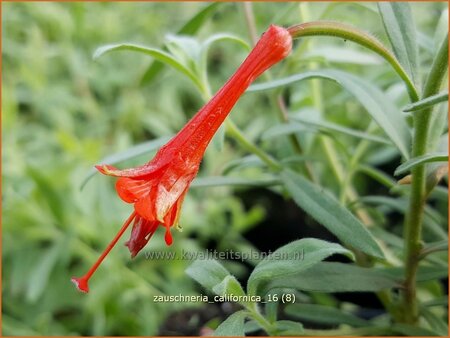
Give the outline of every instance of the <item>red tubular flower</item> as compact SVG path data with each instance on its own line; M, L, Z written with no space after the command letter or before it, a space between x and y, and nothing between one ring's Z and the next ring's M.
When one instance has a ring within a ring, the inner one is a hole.
M88 292L88 280L127 228L133 222L131 237L126 243L133 257L144 247L159 226L165 227L165 239L167 246L172 243L171 227L177 224L183 199L191 183L198 171L204 153L210 141L239 98L253 81L266 70L287 56L292 49L292 38L287 30L277 26L271 25L235 73L204 107L166 144L160 149L152 160L146 164L139 167L122 170L117 169L109 165L95 166L102 174L119 177L116 186L117 193L123 201L134 204L134 211L124 224L119 232L97 261L84 277L71 279L80 291Z

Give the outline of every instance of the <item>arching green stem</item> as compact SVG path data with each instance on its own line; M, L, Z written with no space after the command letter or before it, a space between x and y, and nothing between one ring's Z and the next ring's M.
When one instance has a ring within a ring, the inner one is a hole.
M385 59L402 79L405 83L410 98L412 102L417 101L419 97L413 82L398 61L392 52L391 52L378 40L369 34L349 25L337 22L327 21L315 21L304 23L290 27L288 30L293 38L297 38L309 36L332 36L341 38L347 40L352 41L373 51Z

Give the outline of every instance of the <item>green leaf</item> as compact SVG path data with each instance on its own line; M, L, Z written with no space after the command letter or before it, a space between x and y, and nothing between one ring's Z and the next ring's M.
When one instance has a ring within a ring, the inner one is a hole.
M364 173L385 186L390 189L397 185L397 182L390 176L385 173L385 172L378 169L374 167L367 165L359 165L357 168L358 171Z
M202 44L202 52L205 58L206 58L208 52L211 45L217 42L224 41L228 41L235 42L242 46L243 47L248 51L252 50L251 49L250 45L245 41L237 36L225 33L219 33L211 36L205 40Z
M276 288L291 288L304 291L327 292L327 293L334 292L373 292L395 287L400 287L402 283L383 271L358 266L349 264L325 262L321 262L302 273L296 275L272 279L265 288L266 291Z
M371 325L368 321L357 317L352 314L333 307L313 304L289 304L284 311L289 315L298 319L316 323L331 325L337 325L346 324L355 327L362 327Z
M262 328L261 327L257 322L250 318L250 320L246 321L244 325L244 329L246 333L250 333L258 331Z
M270 186L277 185L281 184L280 180L276 178L255 179L251 179L242 177L237 177L215 176L208 177L201 177L197 178L193 181L191 186L196 188L201 187L226 186Z
M214 2L207 5L189 20L182 28L178 30L177 35L192 35L196 34L198 30L202 27L203 23L210 17L221 3L219 2ZM154 61L149 67L142 77L141 81L141 85L145 85L151 81L162 71L164 63L158 61Z
M234 276L229 275L224 278L222 282L218 284L213 287L213 292L220 296L234 294L232 295L239 296L245 296L245 292L240 284Z
M438 93L446 76L448 68L448 31L443 38L443 40L439 46L433 60L431 68L427 76L427 79L424 88L423 97L429 97ZM438 144L444 130L448 129L448 105L442 105L428 108L422 113L415 116L421 123L425 123L428 130L432 131L427 138L427 148L433 151L438 147ZM427 114L427 110L429 111L436 110L432 114ZM447 138L448 136L448 130L447 132Z
M165 136L153 140L138 144L127 149L127 150L119 152L115 154L102 158L98 163L101 164L107 164L111 165L119 163L154 151L159 148L167 142L172 136ZM88 182L98 171L93 167L87 174L81 185L80 189L82 189Z
M394 51L394 52L400 63L416 85L420 82L418 74L420 62L419 63L418 49L416 37L416 29L410 7L409 2L379 2L378 5L384 26Z
M430 243L426 243L423 247L421 251L420 258L423 258L430 254L437 252L446 251L448 251L448 240L441 240L443 241L439 241Z
M417 273L417 282L423 282L433 280L446 278L448 275L448 270L440 266L420 266ZM379 270L397 280L403 279L405 274L404 268L398 267L394 267L390 268L380 269Z
M42 334L34 328L29 327L33 325L30 323L26 323L22 320L13 318L17 316L10 316L6 313L2 315L2 336L38 336Z
M431 153L424 155L418 157L412 158L398 166L395 171L394 174L396 176L403 174L409 171L415 167L426 163L435 162L448 162L448 154L443 152L438 152L440 153Z
M388 97L376 87L364 80L348 73L336 70L328 69L319 71L311 71L298 74L285 78L258 84L250 86L249 91L259 91L277 88L308 79L319 78L335 81L355 96L381 128L396 146L405 158L409 158L409 152L411 139L411 135L407 124L405 118Z
M353 259L354 258L352 253L338 244L312 238L308 238L295 241L284 246L276 250L257 265L249 277L247 288L249 295L257 295L259 290L272 279L293 275L305 270L334 254L343 254Z
M412 104L407 105L403 110L405 112L414 112L419 111L423 109L431 107L439 103L446 101L448 101L448 92L443 92L438 94L437 94L423 99Z
M255 155L249 155L233 160L227 163L223 169L223 175L226 175L231 172L238 169L250 167L260 167L264 166L264 162L258 157Z
M160 49L149 47L128 43L120 43L118 44L112 44L100 47L94 52L94 59L97 59L105 54L117 51L132 51L142 53L151 56L157 60L166 64L172 67L188 77L202 92L203 88L203 85L199 78L187 67L171 55L164 51Z
M311 131L308 128L301 125L297 123L291 122L287 123L277 124L272 127L269 128L262 133L261 138L263 140L270 140L270 139L288 135L295 134L302 132L306 133Z
M302 324L297 322L286 320L275 321L275 328L279 336L296 336L301 335L304 333L304 329Z
M202 43L201 49L200 54L201 52L201 57L199 67L203 81L204 83L208 83L207 66L207 58L209 50L212 44L222 41L228 41L235 42L242 46L247 50L251 49L247 42L236 36L229 34L223 33L219 33L211 36ZM225 131L222 132L225 133Z
M38 262L31 273L32 278L29 281L26 297L28 301L34 303L35 303L45 290L47 286L49 281L50 275L58 260L63 249L66 247L67 243L68 242L64 241L64 247L60 246L63 241L56 244L47 250L43 256Z
M219 284L228 276L230 276L230 274L220 263L215 260L196 260L187 268L185 272L192 278L202 285L205 289L212 292L214 287Z
M189 68L197 77L199 75L197 67L201 54L201 47L199 41L193 37L168 34L165 39L166 41L166 46L170 54L174 57L181 63Z
M336 131L347 135L356 137L361 139L365 139L371 141L384 144L390 144L392 143L384 138L372 135L365 132L356 130L349 128L344 127L340 125L326 121L319 121L313 120L309 118L300 117L299 115L295 115L290 118L296 121L300 122L300 123L312 126L317 127L322 130L327 130Z
M365 203L380 205L385 205L403 213L407 212L408 205L408 201L405 199L393 198L381 196L365 196L359 198L358 202ZM447 231L443 229L443 220L441 216L435 212L428 206L425 207L424 222L424 226L439 238L442 239L448 239Z
M435 332L428 329L423 328L407 324L396 324L392 325L392 330L403 335L408 336L412 336L417 337L421 336L425 337L430 336L437 336L439 335Z
M177 33L178 34L192 35L196 33L202 26L204 22L208 19L221 4L219 1L215 3L211 3L207 5L195 15L185 24L183 26Z
M318 47L318 46L311 50L306 52L304 56L306 58L315 58L319 57L324 59L330 62L339 63L353 64L364 65L378 65L382 63L383 59L378 56L378 55L361 51L354 49L350 49L348 45L342 46L332 46Z
M448 324L440 317L434 313L429 309L424 307L421 307L420 312L425 319L433 330L441 336L448 336Z
M384 257L383 253L374 238L361 222L335 199L324 192L323 189L317 186L298 174L288 169L281 171L281 177L287 190L291 195L295 202L306 212L340 239L344 243L360 250L370 255L381 258Z
M418 268L417 277L417 281L420 282L432 280L443 279L448 277L448 271L446 267L447 266L422 266Z
M414 102L418 100L418 93L410 77L393 53L386 48L382 43L371 35L361 30L350 25L333 21L325 21L320 20L316 21L311 21L289 27L288 29L291 35L294 39L312 36L330 36L354 42L371 50L385 59L402 79L406 86L410 99Z
M447 296L443 296L438 298L423 302L422 305L423 306L428 307L443 306L447 307L448 305L448 300L449 300Z
M221 323L215 331L213 336L245 336L244 325L244 321L246 317L246 311L238 311L228 317L225 321Z
M221 151L223 150L224 142L225 144L225 139L226 129L225 124L222 124L217 131L213 137L212 141L212 145L216 150Z
M47 173L44 173L42 170L32 166L26 167L26 172L28 179L32 178L31 179L36 186L38 191L46 198L46 201L52 213L55 218L62 226L66 225L65 219L66 215L65 210L66 204L60 190L59 190L57 185L55 185L56 181Z

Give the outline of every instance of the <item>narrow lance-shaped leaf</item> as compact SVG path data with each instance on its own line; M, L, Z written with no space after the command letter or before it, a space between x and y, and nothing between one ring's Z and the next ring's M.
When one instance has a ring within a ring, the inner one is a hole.
M29 280L28 287L26 295L27 300L32 303L36 302L45 290L46 290L52 271L60 258L62 253L65 248L67 244L67 240L61 240L60 242L55 244L45 252L35 266L31 274L33 278Z
M245 296L245 293L240 284L234 276L230 275L229 275L224 278L222 282L218 284L213 287L213 292L220 296L232 294L236 296Z
M270 178L252 179L241 177L217 176L212 176L210 177L199 177L195 179L192 184L192 188L222 186L258 186L260 187L278 185L282 182L277 178Z
M201 28L203 24L214 12L221 3L219 2L214 2L207 5L195 15L182 27L177 31L176 35L193 35ZM141 80L141 85L144 85L152 81L163 69L164 63L155 60L149 67L145 73Z
M320 20L301 24L290 27L288 29L294 39L310 36L329 36L341 38L347 40L352 41L373 51L380 55L389 63L404 82L407 88L411 101L416 102L419 97L418 93L413 81L392 52L387 49L378 39L363 31L349 25L333 21L324 21Z
M222 282L227 276L231 276L229 272L218 262L215 260L196 260L186 269L186 273L200 284L209 291L213 291L214 287Z
M423 109L431 107L439 103L443 102L448 101L448 92L443 92L423 99L412 104L406 106L403 110L405 112L414 112L419 111Z
M256 295L261 288L271 280L275 278L281 278L295 274L305 270L334 254L343 254L348 256L354 258L352 253L338 244L312 238L308 238L295 241L280 248L267 257L256 266L249 278L247 288L249 295Z
M362 319L346 311L328 306L312 304L291 304L286 307L285 312L289 315L301 320L304 320L310 322L332 325L336 325L347 324L356 327L368 326L371 324L366 320Z
M101 163L116 164L128 160L135 158L144 154L150 153L154 151L160 147L172 137L170 136L164 136L160 138L142 143L133 146L124 151L122 151L112 155L110 155L100 160ZM87 174L82 183L80 189L83 189L88 182L99 170L92 168Z
M320 128L320 129L327 130L335 131L341 133L359 138L379 143L387 144L391 144L391 142L385 138L373 135L363 131L356 130L339 125L331 122L325 121L315 121L309 118L302 117L298 115L294 115L296 116L292 116L292 119L301 123L304 124Z
M202 92L203 88L203 85L196 75L187 67L167 52L161 50L156 48L148 47L135 44L127 43L122 43L118 44L113 44L100 47L94 52L94 60L105 54L116 51L132 51L142 53L151 56L156 59L172 67L188 77Z
M320 188L298 174L288 169L281 171L281 177L287 190L291 195L294 200L304 211L312 216L317 221L324 226L344 243L373 256L383 258L383 253L374 238L361 222L335 199L327 194Z
M422 328L415 325L405 324L394 324L391 328L395 331L393 332L399 333L406 336L413 336L417 337L421 336L425 337L430 336L436 336L440 335L435 332L428 329Z
M201 44L201 48L200 52L201 56L199 68L200 68L202 78L204 82L208 82L207 71L207 59L209 51L212 45L218 42L225 41L235 42L247 50L247 51L251 49L248 43L238 37L231 34L223 33L219 33L213 35L209 37Z
M364 80L350 74L341 71L328 69L320 71L311 71L294 75L289 77L259 84L253 85L249 88L249 91L258 91L278 88L284 86L308 79L319 78L335 81L355 96L390 139L397 147L405 158L409 158L409 153L411 138L409 128L405 120L405 118L390 99L376 87Z
M304 333L304 329L302 324L300 323L288 320L282 320L274 322L275 326L275 327L280 336L296 336L303 335Z
M409 2L379 2L378 5L384 26L395 54L397 58L416 85L420 82L418 74L419 68L419 60L416 33L416 29L410 7Z
M398 167L396 169L394 173L395 176L402 174L409 171L415 167L419 165L422 165L426 163L435 162L448 162L448 154L443 152L438 152L440 153L431 153L417 157L411 159L405 162Z
M433 330L433 331L437 333L441 336L447 336L449 332L447 322L443 320L443 316L439 316L427 308L423 307L421 307L420 312L423 317L428 323Z
M372 292L395 287L401 287L401 281L394 278L385 272L371 268L365 268L354 265L348 264L329 262L320 262L307 270L298 274L281 278L273 278L265 287L261 292L267 292L273 289L282 288L291 288L304 291L325 292Z
M448 72L448 32L444 37L434 57L431 69L428 74L424 89L423 97L429 97L438 93L441 87L442 83ZM429 130L434 131L429 134L427 141L429 150L434 151L446 127L448 119L448 109L447 105L442 105L437 108L433 114L429 114L429 112L433 111L432 107L425 108L421 113L416 115L416 119L422 119L422 115L424 115L422 122L429 124Z

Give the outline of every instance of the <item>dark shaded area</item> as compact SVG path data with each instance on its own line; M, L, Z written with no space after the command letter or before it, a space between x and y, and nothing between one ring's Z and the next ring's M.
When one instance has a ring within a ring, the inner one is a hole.
M224 302L226 303L221 303L207 304L201 307L193 309L187 309L177 312L172 313L161 326L158 335L165 336L195 336L204 335L208 336L212 335L213 331L204 326L211 320L217 320L219 324L222 322L233 313L240 309L239 305L232 303Z
M262 251L273 251L295 239L306 238L316 238L332 242L338 242L337 238L325 228L316 222L302 210L291 200L286 201L279 195L264 189L255 189L244 192L245 194L240 195L246 207L256 204L263 205L267 212L267 217L262 223L245 234L246 239L252 242L256 247ZM365 293L360 292L358 293L340 293L334 295L338 300L357 304L363 307L359 315L363 318L371 318L384 312L383 306L375 295L369 292ZM348 258L341 256L334 256L326 261L345 262L349 262Z

